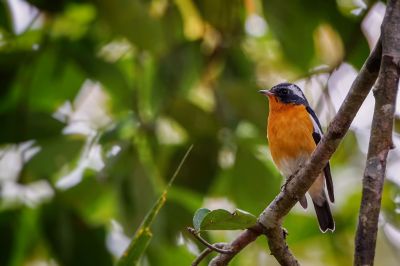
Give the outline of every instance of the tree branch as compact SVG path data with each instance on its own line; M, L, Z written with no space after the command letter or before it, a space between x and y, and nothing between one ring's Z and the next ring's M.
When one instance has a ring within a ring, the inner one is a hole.
M191 266L195 266L199 265L202 260L206 258L209 254L213 252L213 249L207 248L206 249L202 251L196 259L192 262ZM217 248L224 248L225 244L226 243L215 243L213 246Z
M218 266L227 265L232 258L244 248L249 244L257 239L260 235L264 233L264 229L262 225L261 224L257 224L257 225L244 231L233 241L227 246L229 246L231 251L234 251L230 254L220 254L216 257L210 261L209 266Z
M395 106L398 87L400 68L400 1L396 0L390 0L388 4L384 20L382 24L382 60L377 85L374 90L375 104L374 114L372 123L370 140L365 171L364 172L362 198L357 231L355 239L355 244L354 265L373 265L374 261L376 241L378 226L378 221L381 204L381 198L385 175L387 155L389 151L393 146L392 137Z
M224 243L211 244L201 237L200 235L194 228L188 227L187 229L189 233L190 233L198 240L210 250L213 251L215 251L222 254L230 254L234 252L229 249L224 249L225 245Z
M281 265L298 265L297 260L290 251L285 241L284 232L281 226L282 219L306 192L327 163L332 155L336 150L340 142L348 130L350 125L359 109L375 82L379 71L381 55L381 43L380 40L360 71L340 109L329 126L327 132L320 142L309 160L287 183L284 190L280 192L277 196L262 213L259 217L259 226L264 227L264 231L268 238L268 243L272 253ZM251 230L246 230L229 244L235 252L231 254L220 254L211 261L209 265L227 265L230 260L242 249L257 238L261 233L255 234ZM238 246L238 242L244 243Z
M286 242L286 238L287 232L280 226L276 226L271 228L267 229L268 244L272 255L274 256L281 265L286 265L295 266L300 265L295 257L291 252Z

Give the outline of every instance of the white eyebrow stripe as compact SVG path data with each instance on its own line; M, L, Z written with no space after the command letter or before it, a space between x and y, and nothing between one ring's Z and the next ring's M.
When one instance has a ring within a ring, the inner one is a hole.
M305 99L305 97L301 90L295 85L293 84L291 85L290 85L289 89L294 92L294 94L303 99Z
M322 137L323 134L321 130L318 125L318 124L315 120L311 114L309 114L309 116L312 122L314 131L315 132L317 133Z

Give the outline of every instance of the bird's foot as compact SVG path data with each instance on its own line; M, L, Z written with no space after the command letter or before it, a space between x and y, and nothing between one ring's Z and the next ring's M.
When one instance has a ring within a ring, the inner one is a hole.
M297 174L303 166L303 164L300 164L296 171L286 179L285 183L281 186L281 191L287 190L286 189L287 185Z
M281 191L285 191L288 184L293 178L294 176L294 174L290 176L286 179L285 183L281 186Z

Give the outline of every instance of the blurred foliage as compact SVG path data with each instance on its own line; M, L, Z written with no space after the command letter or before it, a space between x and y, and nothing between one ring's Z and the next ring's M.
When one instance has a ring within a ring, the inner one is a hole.
M137 265L147 248L149 244L152 237L151 226L158 214L161 209L164 205L166 201L168 191L176 178L183 164L193 148L192 144L184 156L173 176L168 183L166 188L149 211L140 226L136 231L135 234L126 250L124 252L122 256L118 261L117 265L122 266Z
M284 80L295 80L300 77L310 77L309 69L326 64L328 75L345 60L358 69L370 52L359 25L368 10L355 15L351 12L357 6L351 1L207 0L91 0L52 1L48 0L1 0L0 5L0 121L3 125L0 134L0 233L0 265L30 265L41 262L50 265L112 265L123 252L148 211L163 191L188 146L195 145L168 194L168 199L151 226L153 237L141 260L140 265L189 265L195 256L193 252L204 247L193 242L185 232L185 227L191 225L193 215L199 207L243 209L257 216L274 197L281 187L281 177L270 160L265 133L267 110L266 100L256 92L260 88ZM350 265L360 195L360 185L356 181L334 207L336 230L334 234L321 234L311 210L305 212L294 209L283 223L289 232L288 242L299 259L307 265ZM349 134L333 160L334 183L346 183L347 176L339 176L334 173L356 174L352 180L358 180L362 172L364 155L359 151L354 134ZM261 265L277 263L266 252L266 241L261 238L235 258L231 265ZM398 194L398 186L390 183L388 198L384 198L385 217L397 227L400 223L393 198ZM386 243L384 248L378 250L379 265L391 265L394 255ZM212 232L205 235L210 242L229 241L235 232ZM15 19L25 17L23 27L17 27ZM369 1L366 10L375 2Z

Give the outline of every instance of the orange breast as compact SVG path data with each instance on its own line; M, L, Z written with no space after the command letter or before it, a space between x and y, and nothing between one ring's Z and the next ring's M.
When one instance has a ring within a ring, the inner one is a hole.
M272 156L273 159L278 168L281 168L281 163L282 159L289 159L311 154L316 146L312 136L313 130L313 125L310 116L303 105L284 104L277 101L272 96L270 99L270 110L268 118L268 122L267 135Z

